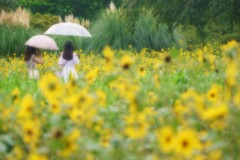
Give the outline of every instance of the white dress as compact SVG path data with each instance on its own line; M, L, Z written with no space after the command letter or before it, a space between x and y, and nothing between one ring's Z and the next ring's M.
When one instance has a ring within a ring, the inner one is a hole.
M78 57L76 53L73 53L73 59L69 60L64 59L61 55L58 62L58 64L62 66L62 68L61 75L59 76L63 77L64 81L67 82L69 78L70 75L74 77L76 79L78 79L78 76L74 66L76 65L74 64L79 64L79 62L80 62Z
M32 79L39 79L39 72L36 67L36 64L34 60L35 55L31 55L30 59L27 61L26 61L28 69L28 77Z

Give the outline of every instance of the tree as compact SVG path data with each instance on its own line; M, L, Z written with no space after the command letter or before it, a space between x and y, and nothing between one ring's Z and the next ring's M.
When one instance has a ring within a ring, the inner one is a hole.
M16 0L0 0L0 11L2 9L6 10L10 10L15 8L16 6Z
M155 13L159 18L159 20L167 24L172 30L174 26L182 24L185 26L192 25L196 27L200 37L204 38L206 36L204 31L204 27L210 23L217 25L224 25L229 27L229 32L233 31L234 26L240 24L240 0L180 0L138 0L123 0L123 8L125 8L129 11L129 15L132 15L132 17L136 17L136 14L140 13L141 8L145 8L147 7L153 9Z
M110 0L105 0L101 1L97 0L90 0L92 1L86 0L67 0L69 1L63 0L19 0L18 4L21 6L28 8L33 12L31 13L49 13L51 14L65 16L63 15L73 14L74 16L91 19L96 17L96 14L102 10L103 9L107 7L110 2ZM123 0L115 0L112 2L116 2L118 6L120 6L122 1Z

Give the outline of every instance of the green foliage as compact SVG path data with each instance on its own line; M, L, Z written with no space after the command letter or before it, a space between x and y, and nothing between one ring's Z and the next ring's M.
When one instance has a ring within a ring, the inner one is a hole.
M21 26L0 25L0 33L1 31L0 38L0 57L2 57L8 55L13 55L14 52L18 56L24 53L26 48L24 44L29 38L35 35L44 33L43 32L43 31L32 29L27 29ZM63 49L64 43L68 40L72 41L75 49L86 49L87 44L87 40L81 37L67 36L57 36L52 35L51 37L55 40L59 48L58 52L61 52Z
M98 17L95 15L107 7L111 0L104 0L100 2L97 0L90 1L84 0L71 0L67 1L63 0L14 0L0 0L0 8L13 9L18 5L28 8L32 11L31 26L44 32L49 27L53 24L58 22L57 14L63 16L72 13L79 18L89 18L93 19L98 18L94 21L91 21L91 26L90 31L93 36L92 38L66 37L57 37L56 40L60 48L68 38L73 41L77 49L81 48L87 51L94 49L101 50L105 45L109 45L116 49L126 49L130 44L139 51L143 48L148 48L158 50L173 46L173 45L188 48L200 43L214 42L223 43L232 39L240 40L240 21L239 16L240 1L236 0L229 1L227 0L186 0L182 1L176 0L171 0L167 1L161 0L115 0L113 1L120 9L112 13L105 12ZM1 47L6 48L11 52L18 50L18 47Z
M8 10L10 10L16 8L16 0L0 0L0 12L1 10L1 9Z
M164 24L158 23L156 18L151 11L147 10L143 11L135 20L128 19L127 14L124 10L117 10L113 12L107 12L102 15L93 25L91 29L91 32L93 36L89 41L89 46L87 50L96 49L101 50L104 46L109 45L115 49L126 49L131 44L135 49L140 50L144 48L148 48L158 50L169 47L174 44L176 44L175 41L179 39L174 32L173 35L168 27Z
M128 22L126 18L126 16L124 12L120 10L117 11L111 12L105 12L92 26L91 33L93 36L89 41L89 45L87 49L88 51L92 49L97 49L101 50L105 45L109 45L115 49L122 49L127 48L130 43L130 38L128 27Z
M173 43L173 39L170 31L166 25L164 24L159 24L157 23L157 19L153 14L151 11L145 11L139 15L137 21L136 19L133 35L134 46L139 50L140 50L143 48L149 48L157 50L161 50L159 49L170 47Z
M155 34L156 27L156 23L155 19L152 14L151 12L145 12L147 13L140 14L136 22L135 23L134 31L133 36L133 40L135 45L138 50L140 50L143 48L152 48L153 37Z
M181 44L181 47L185 48L189 48L187 47L191 46L201 43L201 42L198 36L197 28L195 26L191 25L180 25L177 27L177 31L182 34L182 35L184 38L185 39L181 42L184 44Z
M189 31L195 32L196 29L196 34L194 33L194 36L197 35L198 38L192 43L198 43L198 41L205 42L215 39L215 41L218 40L221 42L225 41L229 39L234 39L238 38L239 31L236 32L235 26L238 26L240 24L240 20L239 16L240 12L240 1L238 0L186 0L182 1L176 0L167 0L169 1L161 0L139 0L135 1L129 0L124 0L123 7L128 11L130 19L134 19L143 7L152 8L154 13L159 16L158 22L162 22L166 23L171 30L175 27L182 24L184 29L182 31L186 31L185 35L187 35L186 40L190 34L187 29L189 25L194 27ZM217 36L221 36L223 38L218 39ZM192 42L191 39L187 41Z
M45 30L47 29L52 25L59 22L58 16L56 16L49 14L44 14L36 13L38 14L33 14L31 15L31 19L30 23L31 27L37 28L38 29Z
M203 156L210 160L217 155L221 159L238 159L240 128L239 91L238 87L240 82L239 71L233 72L238 74L234 79L237 84L231 87L226 83L229 78L227 71L229 62L238 66L237 60L222 58L218 55L213 62L200 62L195 53L200 49L205 49L206 60L215 55L216 51L220 51L220 46L215 46L218 50L214 50L210 45L209 49L204 47L192 52L177 49L168 51L173 55L171 63L164 61L159 68L152 63L161 62L161 55L166 53L159 52L154 56L149 57L147 52L138 56L135 52L123 51L117 51L111 63L115 64L112 72L105 72L104 58L98 55L87 55L81 57L81 63L78 69L81 75L87 75L97 68L101 71L95 76L96 80L91 83L83 76L76 81L70 81L70 83L59 83L51 77L38 81L28 79L26 67L19 58L14 58L8 61L0 58L3 72L0 72L0 91L0 132L0 159L5 159L16 155L14 147L19 149L24 157L28 157L36 152L27 151L30 142L26 142L26 137L38 141L37 150L45 149L41 156L45 156L50 159L83 159L87 157L106 160L119 159L123 157L131 157L130 159L144 160L151 159L152 155L166 159L171 159L177 157L181 159L186 159L186 155L175 153L175 148L169 155L164 152L158 142L162 136L155 133L160 133L165 126L173 128L173 140L179 142L179 135L183 133L190 136L184 132L187 123L187 129L192 132L196 132L196 139L188 142L195 142L204 147L193 149L190 157L195 157ZM64 95L58 98L61 111L56 114L52 109L56 107L50 101L55 98L53 93L50 97L44 95L44 91L53 92L49 85L55 84L59 88L65 89ZM46 55L43 66L39 67L42 77L51 72L50 67L56 63L58 57ZM75 100L80 99L79 94L88 98L89 106L82 105L81 114L75 119L76 110L67 107L71 104L78 107ZM121 70L118 62L128 53L135 61L128 70ZM69 144L75 147L70 156L62 158L58 153L69 149ZM130 126L134 135L138 135L138 132L143 132L143 136L139 138L132 138L125 133ZM143 77L135 73L139 67L143 67L147 72ZM31 119L37 120L34 126L30 125L29 129L31 134L26 130ZM31 94L34 105L22 97ZM19 116L22 110L28 118L24 119ZM20 91L19 95L11 91L17 87ZM68 133L81 130L81 135ZM25 106L34 106L30 113ZM99 143L104 142L108 144L108 149ZM45 87L41 87L40 83L44 81ZM97 93L103 91L103 98ZM211 118L205 120L205 115ZM101 104L105 99L106 95L106 103ZM131 109L133 103L135 111ZM177 51L183 53L176 55ZM216 73L215 66L219 69ZM212 64L212 68L206 63ZM228 97L226 93L232 93ZM136 118L139 114L142 117ZM155 82L160 80L160 84ZM223 106L225 109L219 108Z
M109 0L100 1L98 0L90 0L92 1L86 0L67 0L69 1L63 0L19 0L18 5L25 7L30 9L32 13L48 13L56 15L60 15L62 16L70 14L74 14L74 16L85 18L94 18L96 14L108 5L111 1ZM113 0L113 2L117 4L119 7L121 4L122 0Z
M210 22L204 27L204 31L206 34L206 41L210 42L214 42L218 41L220 43L225 43L233 39L238 40L240 40L240 29L239 25L235 25L231 26L230 25L225 23L221 24L214 22Z
M47 13L59 15L63 15L71 13L72 10L71 9L69 5L66 5L66 3L62 3L62 1L56 2L58 1L49 2L51 1L45 0L19 0L18 5L19 5L26 8L30 9L32 13Z
M25 50L25 46L24 43L33 35L37 33L35 30L31 29L27 29L21 26L16 26L0 25L0 56L4 56L15 53L18 55L22 54Z

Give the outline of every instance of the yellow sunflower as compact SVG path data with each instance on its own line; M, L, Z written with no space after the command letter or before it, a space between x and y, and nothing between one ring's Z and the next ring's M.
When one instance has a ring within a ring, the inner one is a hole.
M61 112L61 106L59 101L57 100L51 100L50 103L50 111L55 114L57 114Z
M149 125L146 119L146 115L142 113L133 113L125 118L126 127L125 128L125 133L129 138L134 139L141 139L145 137L147 135L148 131Z
M48 74L44 76L40 79L39 84L40 89L45 97L50 100L51 99L58 98L62 96L63 94L63 87L59 79L59 78L52 74Z
M32 116L34 107L35 107L35 103L33 97L30 95L28 94L24 96L20 105L20 109L18 113L18 117L21 118L30 118Z
M120 62L120 66L125 70L129 70L134 61L134 60L131 56L127 55L126 55L122 57Z
M202 119L209 121L213 120L224 119L227 117L228 113L229 110L227 105L223 104L222 105L215 107L211 107L207 109L206 110L203 114L202 117Z
M172 127L168 126L166 126L158 130L157 135L157 136L161 149L164 153L168 153L173 150L174 135Z
M40 129L38 125L32 121L26 121L23 125L22 129L23 133L23 138L25 143L30 144L36 144L39 140L40 133Z
M138 73L139 77L144 77L146 74L146 68L145 70L144 66L140 66L138 69Z
M201 149L201 144L197 136L197 135L194 130L188 129L187 129L178 133L178 134L175 140L175 146L174 144L175 150L175 152L179 154L187 157L192 155L195 150Z
M107 64L111 63L113 59L114 55L114 53L112 49L108 46L106 46L103 50L103 55L105 59Z

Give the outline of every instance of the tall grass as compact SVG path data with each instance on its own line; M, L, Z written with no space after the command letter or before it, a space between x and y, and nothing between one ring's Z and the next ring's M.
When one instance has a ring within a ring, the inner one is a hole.
M25 50L26 45L25 47L24 43L32 36L39 33L38 31L31 29L27 29L24 27L20 26L16 26L6 25L0 24L0 55L1 57L15 53L18 55L22 54Z
M156 50L161 50L159 49L170 47L170 46L175 44L175 39L179 39L175 35L175 33L170 33L172 32L168 29L167 25L162 23L158 24L157 17L154 16L151 10L149 11L145 10L140 14L139 15L135 23L135 25L133 35L133 43L137 50L140 50L144 48L150 48Z
M75 15L71 14L70 15L66 15L63 20L61 16L59 16L59 22L70 22L82 25L83 26L86 28L88 28L90 24L90 23L89 19L82 19L80 22L79 18L73 16Z
M156 29L155 26L156 26L156 22L152 14L148 12L145 14L140 14L135 23L134 31L133 34L133 38L134 46L139 50L143 48L151 48L153 44L153 37L155 33L154 33Z
M15 10L17 11L10 11L8 12L4 10L1 11L0 20L0 24L4 24L17 25L21 25L27 28L29 28L30 21L31 15L30 17L30 12L23 8L19 7Z
M71 15L66 15L64 19L65 22L72 22L78 24L80 24L80 22L78 18L73 16L73 14L69 14ZM62 17L59 18L60 22L64 21L60 18Z
M112 48L117 49L123 49L127 48L130 43L131 39L131 35L129 34L128 25L128 21L127 21L125 13L121 10L107 10L109 11L103 13L97 20L96 22L92 24L92 28L90 30L93 37L89 39L88 44L89 44L87 49L88 51L93 49L96 50L100 50L106 45L110 45Z
M105 45L109 45L115 49L127 49L130 44L134 49L140 50L144 48L148 48L156 50L159 50L163 48L167 48L174 45L177 45L177 41L182 37L175 31L172 33L169 29L166 24L162 23L157 23L159 22L158 17L154 16L153 12L150 10L145 10L139 13L137 17L133 18L127 16L127 12L125 10L109 9L102 14L92 26L90 30L93 36L93 38L89 41L89 45L87 50L96 49L101 50Z

